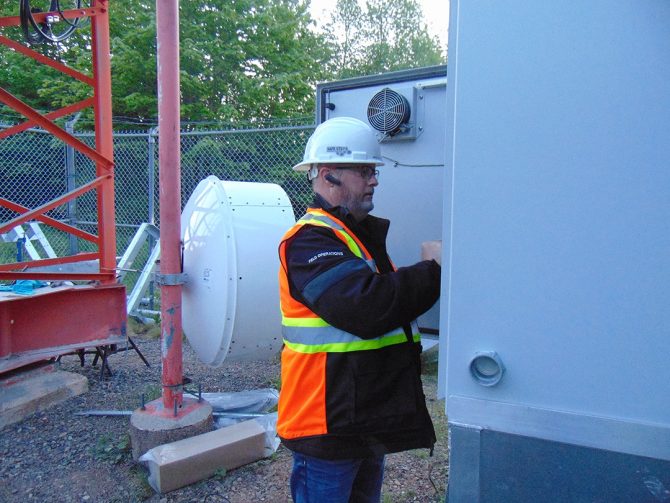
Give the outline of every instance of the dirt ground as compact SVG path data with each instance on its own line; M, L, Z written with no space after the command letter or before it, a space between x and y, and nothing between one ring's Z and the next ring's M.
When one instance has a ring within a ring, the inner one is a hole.
M146 468L132 459L128 416L82 416L75 413L90 410L130 411L138 408L141 394L151 399L160 395L160 341L153 333L141 330L131 336L152 366L148 369L134 351L120 352L109 357L113 375L100 378L99 363L94 367L89 357L81 367L78 357L72 355L61 358L60 368L85 375L89 382L89 392L46 409L0 431L0 502L137 502L144 501L161 503L184 502L217 502L238 503L290 501L288 480L292 461L290 452L282 446L270 457L165 494L158 494L148 485ZM424 355L424 389L438 437L432 458L425 449L388 455L387 459L382 501L386 503L415 502L444 502L448 467L447 427L443 400L436 400L437 374L436 354L432 351ZM184 374L206 392L239 391L277 386L279 379L279 360L225 364L217 369L200 363L186 341L184 347Z

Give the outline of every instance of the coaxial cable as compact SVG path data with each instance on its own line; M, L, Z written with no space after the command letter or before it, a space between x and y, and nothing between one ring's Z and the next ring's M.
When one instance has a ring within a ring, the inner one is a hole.
M60 42L66 39L76 30L80 23L80 18L76 18L72 21L65 18L60 4L60 0L51 0L47 11L35 6L31 4L31 0L19 0L20 10L19 16L22 29L26 40L31 44L36 44L44 42ZM37 22L33 15L42 12L59 13L47 17L43 22ZM54 26L61 21L65 21L67 28L63 31L57 34L54 30ZM73 8L80 9L82 4L82 0L74 0L75 4Z

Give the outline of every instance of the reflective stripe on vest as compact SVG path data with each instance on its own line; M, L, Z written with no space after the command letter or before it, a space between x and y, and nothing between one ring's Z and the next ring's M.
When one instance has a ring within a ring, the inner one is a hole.
M372 339L363 339L345 331L332 326L318 316L308 316L297 318L282 317L282 332L285 345L294 351L307 354L323 352L344 352L377 349L406 342L407 336L402 328L398 328ZM347 246L353 254L364 260L373 271L378 272L375 262L365 248L363 244L359 242L347 228L322 210L308 209L308 213L299 220L294 228L307 224L327 227L333 230L336 234ZM420 342L420 335L416 322L412 322L411 327L414 342Z
M282 330L284 341L287 347L297 352L304 353L331 352L344 352L377 349L392 345L403 343L407 341L407 336L402 328L391 331L379 337L371 339L363 339L345 331L332 326L320 318L300 319L290 319L284 318ZM411 325L414 343L421 341L418 327L414 321ZM305 321L309 322L303 325Z

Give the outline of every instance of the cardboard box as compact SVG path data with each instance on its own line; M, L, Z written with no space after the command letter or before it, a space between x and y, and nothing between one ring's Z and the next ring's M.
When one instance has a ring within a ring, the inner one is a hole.
M221 469L229 470L263 458L265 454L265 431L259 423L253 420L249 420L189 438L154 447L138 459L146 464L150 473L148 481L157 492L164 493L210 477Z

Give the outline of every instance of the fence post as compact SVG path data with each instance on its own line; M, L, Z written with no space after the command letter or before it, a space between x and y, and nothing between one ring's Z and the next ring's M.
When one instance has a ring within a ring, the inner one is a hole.
M74 148L66 143L65 153L66 175L66 192L74 191L76 185L76 178L75 155ZM77 227L77 203L75 198L67 202L67 215L70 225ZM69 244L69 255L75 255L79 253L78 240L74 234L68 234ZM72 135L74 134L74 127L82 112L78 112L71 120L66 122L65 126L66 132Z
M155 224L155 152L156 140L158 132L158 127L154 127L149 130L148 143L148 218L147 222L151 224Z
M149 130L148 143L148 217L147 222L153 225L155 224L155 158L156 140L158 133L158 127L154 127ZM149 288L149 309L154 311L154 281L150 281ZM154 239L152 235L149 235L148 242L149 250L152 250L154 246Z

